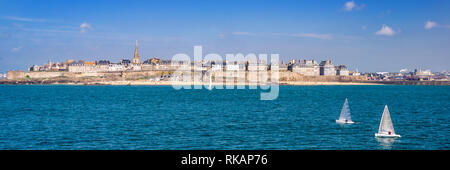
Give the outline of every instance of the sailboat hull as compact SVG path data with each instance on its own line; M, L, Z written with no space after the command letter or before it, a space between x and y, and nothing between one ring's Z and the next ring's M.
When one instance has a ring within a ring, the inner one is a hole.
M397 134L390 134L392 135L380 133L377 133L376 132L375 137L386 138L400 138L401 136Z
M347 121L347 122L344 120L336 120L336 123L341 124L352 124L355 122L351 121Z

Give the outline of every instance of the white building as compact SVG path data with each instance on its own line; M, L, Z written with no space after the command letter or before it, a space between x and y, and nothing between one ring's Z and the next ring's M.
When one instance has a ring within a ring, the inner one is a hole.
M299 60L293 64L292 69L293 72L296 72L306 76L319 76L320 74L320 69L318 63L314 60Z
M419 69L415 69L414 74L414 75L421 76L430 76L434 74L430 71L432 70L425 70Z
M117 71L123 71L124 70L124 66L122 64L114 63L115 64L110 64L109 67L109 71L114 71L112 72Z
M226 66L226 70L229 71L239 71L240 69L239 65L237 64L227 64Z
M349 71L346 66L347 65L338 65L340 66L336 66L336 74L340 76L349 76Z
M332 64L331 60L325 60L327 61L322 61L320 64L320 75L329 76L335 76L336 74L336 69L334 65Z
M130 66L130 70L137 71L141 71L142 69L141 64L131 64Z
M223 70L223 68L221 64L216 64L212 65L211 69L212 71L216 71Z

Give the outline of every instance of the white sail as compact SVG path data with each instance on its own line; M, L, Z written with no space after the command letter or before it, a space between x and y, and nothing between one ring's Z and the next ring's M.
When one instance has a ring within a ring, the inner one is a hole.
M340 115L339 120L344 121L346 121L351 122L352 120L351 121L350 109L349 107L347 98L346 97L345 103L344 103L342 108L341 111Z
M395 135L395 132L391 118L390 113L388 109L388 108L387 104L384 109L380 124L379 128L378 133L381 134Z

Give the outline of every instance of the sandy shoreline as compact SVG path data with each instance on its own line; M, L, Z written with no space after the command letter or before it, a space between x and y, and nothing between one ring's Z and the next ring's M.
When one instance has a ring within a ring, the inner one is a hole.
M280 84L285 85L297 85L295 86L304 85L382 85L384 84L376 83L372 83L354 82L315 82L293 81L288 81L284 82L280 82Z

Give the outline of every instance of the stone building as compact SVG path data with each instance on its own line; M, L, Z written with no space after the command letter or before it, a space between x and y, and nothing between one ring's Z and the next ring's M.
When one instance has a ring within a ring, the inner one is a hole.
M415 69L414 71L414 75L419 76L431 76L434 74L430 71L432 70L425 70L419 69Z
M284 61L279 61L278 64L278 68L277 66L278 70L279 71L288 71L288 64L285 64ZM272 64L270 64L269 66L268 64L268 69L271 70L272 70Z
M70 63L68 66L68 70L69 72L82 73L86 73L101 72L105 72L109 71L109 65L105 64L106 63L98 64L97 62L93 61L84 61L80 60L80 61Z
M340 65L336 66L336 75L343 76L349 76L350 74L349 75L349 71L346 66L347 65Z
M134 71L138 71L142 70L142 65L137 63L134 63L129 66L130 70Z
M332 64L331 60L325 60L327 61L322 61L319 66L320 66L320 75L327 76L335 76L336 74L336 69L334 65Z
M68 67L68 71L71 72L85 72L87 70L84 64L84 61L80 60L79 61L75 61L69 64Z
M269 67L268 66L267 61L265 60L260 59L260 60L257 61L259 62L253 62L252 60L248 60L245 65L246 69L244 70L249 71L267 71Z
M144 62L141 66L141 70L146 71L175 71L180 66L172 66L172 64L170 60L162 60L157 58L153 58L145 61Z
M108 71L112 72L123 71L125 70L124 64L123 66L121 63L111 63L110 65L109 63L109 67Z
M45 71L44 67L36 65L33 65L29 67L28 70L29 72L34 71Z
M291 67L291 71L294 72L307 76L318 76L320 75L320 71L318 63L314 60L298 60L294 62Z

